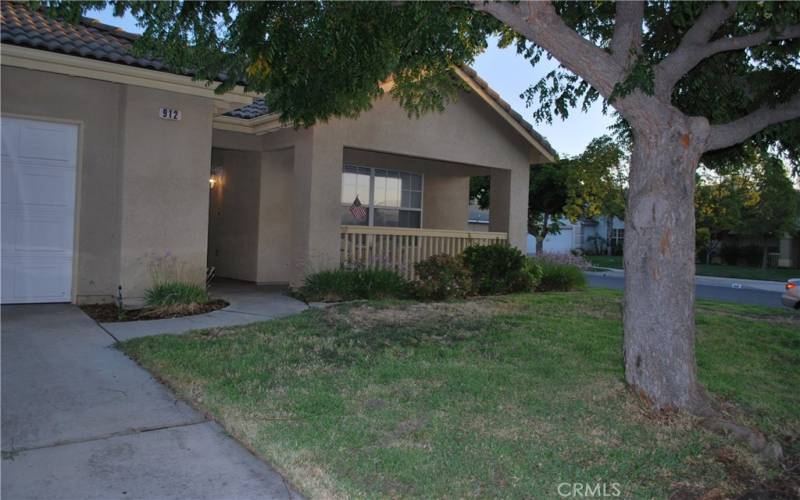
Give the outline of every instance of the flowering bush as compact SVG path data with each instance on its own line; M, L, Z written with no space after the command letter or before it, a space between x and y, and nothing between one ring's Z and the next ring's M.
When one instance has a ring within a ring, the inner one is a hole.
M554 264L563 265L574 266L582 270L589 270L592 266L590 262L582 256L564 252L565 253L551 252L544 252L542 253L531 257L535 262L545 263L545 262Z
M414 285L416 297L423 300L442 300L467 297L472 291L472 278L461 257L455 257L443 254L432 256L416 264L415 268L418 278Z

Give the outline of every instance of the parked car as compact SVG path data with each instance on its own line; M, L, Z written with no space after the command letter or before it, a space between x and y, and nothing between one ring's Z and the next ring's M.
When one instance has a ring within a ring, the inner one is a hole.
M785 286L785 291L782 297L782 302L784 306L796 309L800 309L800 279L789 279Z

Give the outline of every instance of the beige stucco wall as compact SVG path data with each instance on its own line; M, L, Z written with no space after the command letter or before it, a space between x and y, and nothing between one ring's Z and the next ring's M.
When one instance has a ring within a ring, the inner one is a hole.
M142 297L152 280L147 271L155 256L168 254L177 261L182 270L181 280L204 282L208 231L209 179L212 131L213 103L208 99L171 93L164 91L128 86L124 98L122 161L122 209L120 250L120 281L125 295L130 298ZM159 106L182 110L182 121L173 121L159 119Z
M216 267L216 276L256 282L258 259L259 196L261 177L261 153L250 151L238 151L214 149L212 153L212 165L223 169L221 182L210 189L208 258L208 265Z
M291 280L294 216L292 205L294 154L294 148L287 148L263 153L261 158L260 197L258 208L259 213L258 232L257 282L268 284L287 284Z
M2 66L2 115L19 115L35 119L50 119L74 121L80 124L80 155L78 169L78 192L76 208L75 260L73 285L75 298L80 302L109 301L116 294L119 270L120 236L120 187L121 103L124 87L117 84Z
M338 266L339 252L339 212L330 208L338 206L341 187L341 168L346 150L363 150L461 164L461 176L472 169L476 172L467 175L493 174L493 213L499 213L491 229L508 232L510 243L524 250L526 243L527 190L529 163L542 160L533 151L532 146L501 117L476 95L464 92L460 99L441 113L428 113L419 118L412 118L389 96L377 100L371 110L361 114L357 119L335 119L301 132L295 147L295 198L296 215L294 252L296 256L292 285L299 286L305 273ZM445 221L433 220L437 224L453 224L457 218L462 229L466 226L467 202L464 198L463 213ZM451 203L469 182L462 178L460 185L455 181L443 191L452 194ZM426 191L432 189L426 181Z

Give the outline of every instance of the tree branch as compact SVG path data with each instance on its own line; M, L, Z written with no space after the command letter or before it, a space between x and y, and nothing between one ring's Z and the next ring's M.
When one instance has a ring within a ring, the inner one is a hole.
M608 98L623 74L623 69L607 52L583 37L563 21L549 1L520 2L516 4L508 2L489 2L482 0L472 0L474 10L486 12L513 29L518 33L546 50L565 67L592 85L603 97Z
M785 40L789 39L800 38L800 24L785 27L779 31L775 31L768 29L747 35L736 37L728 37L715 40L705 45L702 51L702 56L701 60L721 52L739 50L758 45L770 41Z
M736 12L737 2L722 3L718 2L713 4L703 11L692 26L683 37L677 49L660 63L656 67L655 93L663 100L669 100L673 87L682 76L698 62L693 63L686 69L682 69L691 63L689 59L699 46L707 43L717 30Z
M616 12L614 31L610 46L612 51L612 54L617 63L623 67L627 68L631 59L632 53L641 51L642 26L644 14L644 1L621 1L615 4Z
M800 118L800 92L790 100L775 107L765 106L737 120L724 124L712 126L705 150L710 151L730 147L740 143L767 127L771 125L795 119Z

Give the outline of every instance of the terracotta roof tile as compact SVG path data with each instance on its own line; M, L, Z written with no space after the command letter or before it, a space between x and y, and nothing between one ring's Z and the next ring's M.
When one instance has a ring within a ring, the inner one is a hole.
M61 20L50 18L37 10L32 10L22 4L3 0L0 4L0 39L2 43L72 55L160 71L168 71L164 64L156 59L144 58L137 58L132 55L132 44L139 36L88 18L83 18L80 23L74 25ZM176 72L190 77L192 72Z

